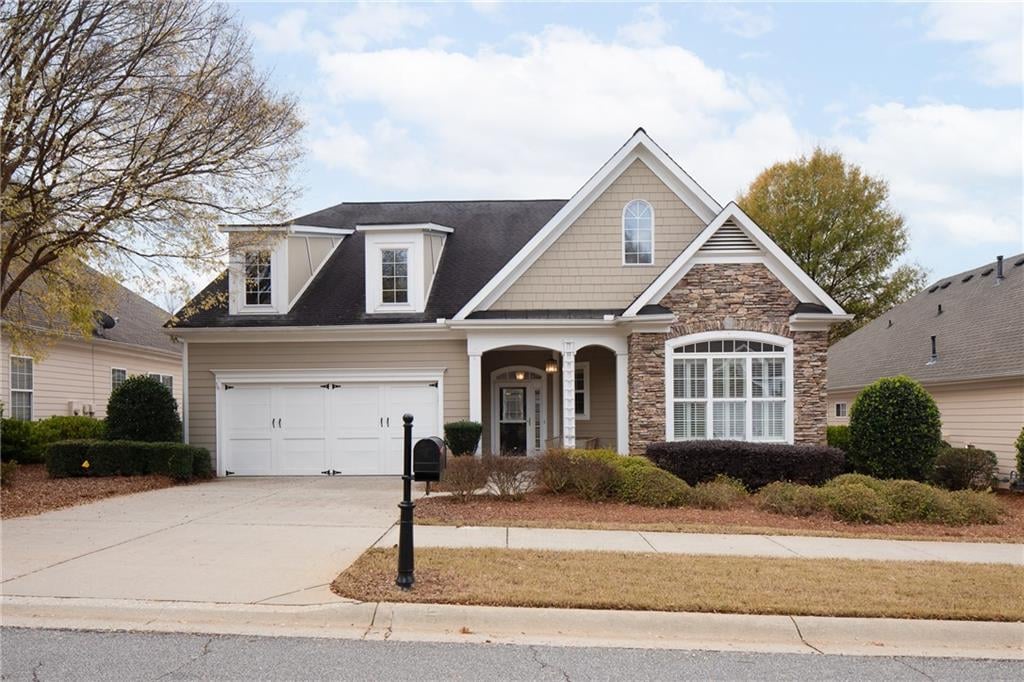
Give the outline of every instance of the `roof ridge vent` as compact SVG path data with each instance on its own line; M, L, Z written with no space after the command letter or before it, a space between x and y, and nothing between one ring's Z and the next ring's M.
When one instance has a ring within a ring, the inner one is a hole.
M708 239L700 248L698 252L709 253L723 253L757 251L758 247L745 231L730 218L722 224Z

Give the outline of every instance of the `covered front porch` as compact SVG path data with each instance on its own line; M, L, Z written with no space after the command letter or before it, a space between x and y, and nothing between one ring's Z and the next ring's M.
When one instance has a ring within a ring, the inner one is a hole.
M470 419L481 422L483 429L481 448L482 453L537 455L550 448L568 447L613 449L625 454L628 450L627 381L627 345L625 337L611 336L596 338L589 336L566 337L556 334L520 334L510 339L508 334L493 335L480 333L468 337Z

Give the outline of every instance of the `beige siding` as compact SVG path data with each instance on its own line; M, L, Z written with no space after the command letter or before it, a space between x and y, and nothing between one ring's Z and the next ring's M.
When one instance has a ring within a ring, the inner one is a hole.
M941 413L943 437L952 445L960 447L970 445L994 451L999 459L1001 474L1008 474L1015 466L1015 453L1014 442L1024 423L1024 376L1019 378L957 384L931 385L925 386L934 398ZM835 392L829 394L830 414L829 424L849 423L847 419L837 419L834 415L834 402L845 400L851 407L856 392Z
M423 270L424 274L424 292L429 295L431 286L443 248L445 237L441 235L433 234L429 234L424 236L424 266Z
M288 266L288 293L289 301L293 300L307 283L336 244L338 240L328 237L314 237L294 236L288 238L287 246Z
M704 222L669 189L641 160L636 160L612 184L518 280L490 308L495 309L625 308L685 247L705 226ZM654 207L654 264L649 266L622 265L622 213L626 204L633 199L644 199Z
M180 406L182 395L182 366L180 358L119 344L70 339L62 339L46 350L44 356L33 363L33 419L41 419L51 416L72 414L69 401L81 406L91 405L94 417L105 417L111 386L111 368L126 368L128 375L156 373L173 376L173 392ZM6 338L2 345L2 370L0 377L0 398L7 407L10 403L10 348Z
M251 343L189 343L189 442L215 451L215 408L214 369L260 370L318 368L330 369L353 368L445 368L444 383L444 422L468 418L468 360L465 340L440 340L435 341L285 342Z

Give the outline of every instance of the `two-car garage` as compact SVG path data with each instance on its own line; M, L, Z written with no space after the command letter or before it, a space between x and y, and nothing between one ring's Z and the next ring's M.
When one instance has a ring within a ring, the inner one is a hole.
M237 371L217 373L218 473L222 475L393 475L402 473L403 414L414 415L413 439L441 434L443 372L423 371L352 372L311 370L302 372L256 373Z

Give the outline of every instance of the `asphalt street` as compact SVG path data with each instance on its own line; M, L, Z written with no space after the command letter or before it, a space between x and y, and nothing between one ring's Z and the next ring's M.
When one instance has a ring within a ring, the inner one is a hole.
M0 671L4 680L363 680L662 680L717 679L724 680L857 679L914 680L1018 680L1022 663L1015 661L782 654L447 643L393 642L303 638L22 629L6 628L0 631Z

